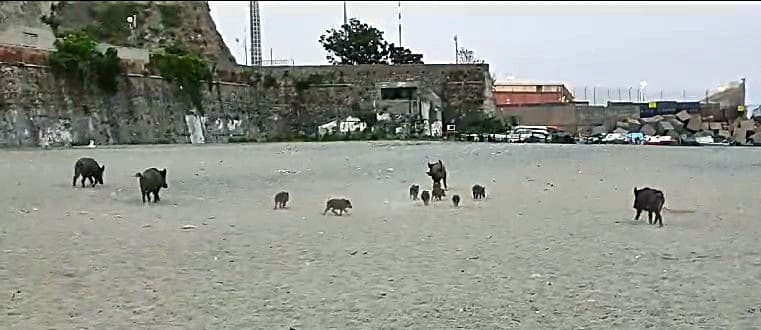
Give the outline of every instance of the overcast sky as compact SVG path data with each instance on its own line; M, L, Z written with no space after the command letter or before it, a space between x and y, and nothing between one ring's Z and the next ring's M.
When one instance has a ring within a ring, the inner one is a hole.
M645 2L607 2L600 4L557 2L440 2L402 1L402 45L423 54L425 63L454 63L454 35L458 36L459 46L471 49L489 64L492 72L500 81L509 76L526 80L564 82L580 96L588 85L588 98L592 98L592 86L598 85L597 96L604 98L608 87L615 96L620 88L626 99L627 87L638 88L640 81L647 81L648 96L657 98L662 89L665 98L681 99L683 94L701 96L707 90L744 76L747 80L749 103L761 103L761 3L724 2L720 4L649 4ZM293 59L296 65L312 65L327 64L325 52L317 40L327 29L340 26L343 21L343 1L298 2L276 1L260 1L263 59L269 59L271 48L275 59ZM240 63L245 61L243 45L235 40L243 40L244 30L248 32L248 1L221 1L210 3L212 15L223 38ZM397 1L347 1L348 14L385 32L386 41L398 43Z

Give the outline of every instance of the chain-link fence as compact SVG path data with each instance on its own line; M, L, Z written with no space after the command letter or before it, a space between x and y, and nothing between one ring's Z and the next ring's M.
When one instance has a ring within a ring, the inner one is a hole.
M576 101L587 101L591 104L606 104L609 102L639 102L662 101L679 101L686 102L703 100L707 97L710 91L706 90L687 89L679 90L652 89L636 87L616 87L584 86L582 87L574 87L570 89Z

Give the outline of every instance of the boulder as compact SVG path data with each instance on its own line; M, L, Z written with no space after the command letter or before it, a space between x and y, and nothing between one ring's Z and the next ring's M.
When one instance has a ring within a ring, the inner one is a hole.
M674 128L669 121L665 120L658 122L657 125L659 133L664 134L662 133L670 132L675 130Z
M642 126L642 127L639 131L645 135L653 136L657 134L657 130L650 124L646 124Z
M664 119L663 116L659 115L657 115L652 117L646 118L642 118L640 119L643 124L654 124L663 120Z
M740 144L746 144L747 140L746 136L748 131L742 128L738 128L734 130L733 137L736 142Z
M756 127L756 124L754 120L744 120L740 122L740 128L747 129L745 130L755 131Z
M628 129L633 132L639 131L642 125L639 120L631 118L629 119L626 120L626 121L628 125Z
M695 132L700 131L702 127L702 120L700 116L701 115L696 114L695 115L691 115L686 127L689 131Z
M675 118L676 119L674 119L667 121L671 124L675 131L679 132L680 133L683 131L684 127L684 123L679 120Z
M630 132L628 131L627 130L620 127L616 128L612 133L628 134Z
M591 134L592 136L601 135L605 135L608 133L608 129L604 126L600 125L593 128Z
M691 119L691 117L689 113L687 111L683 110L675 115L678 120L682 122L686 122Z
M753 144L757 145L761 144L761 131L760 133L756 133L750 137L750 142Z

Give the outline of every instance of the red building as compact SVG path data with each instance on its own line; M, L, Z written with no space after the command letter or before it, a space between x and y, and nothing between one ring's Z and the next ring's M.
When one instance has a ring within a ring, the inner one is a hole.
M513 105L548 104L568 103L573 101L573 97L569 90L562 84L529 83L515 82L508 82L506 83L495 83L493 93L497 107Z

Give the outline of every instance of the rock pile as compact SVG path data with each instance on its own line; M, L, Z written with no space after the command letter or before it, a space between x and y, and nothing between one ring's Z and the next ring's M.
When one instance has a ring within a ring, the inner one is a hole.
M638 119L630 118L616 123L616 127L612 131L603 125L592 128L592 135L605 134L610 132L626 134L638 132L648 136L670 136L676 141L680 141L702 137L722 138L739 145L761 145L761 123L743 118L737 118L731 122L714 121L713 116L702 116L697 113L689 113L685 110L671 115L658 115L651 117Z

